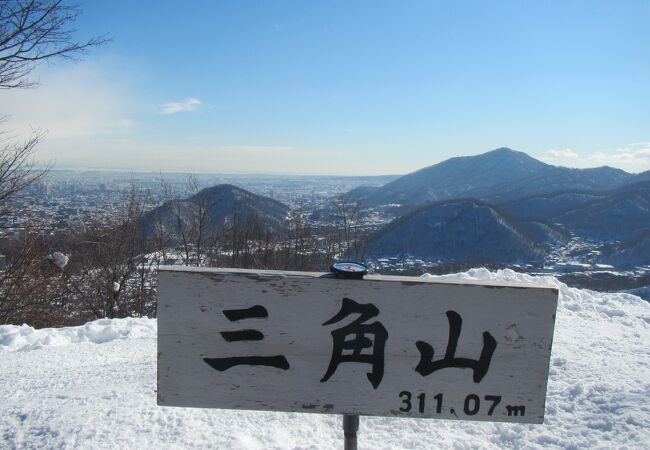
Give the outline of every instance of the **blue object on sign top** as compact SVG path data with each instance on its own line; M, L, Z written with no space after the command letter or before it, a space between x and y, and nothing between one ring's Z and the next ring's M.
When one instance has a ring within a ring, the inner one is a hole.
M355 278L360 279L368 273L368 268L363 264L355 262L338 262L331 265L330 270L334 273L336 277L341 278Z

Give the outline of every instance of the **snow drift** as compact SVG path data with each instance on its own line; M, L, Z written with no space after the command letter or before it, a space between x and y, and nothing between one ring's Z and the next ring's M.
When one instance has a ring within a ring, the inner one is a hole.
M307 414L164 408L156 407L156 321L151 319L97 320L80 327L35 330L27 326L0 326L0 448L340 448L343 442L339 416ZM478 423L422 419L362 418L359 439L360 448L610 448L615 447L650 448L650 304L631 294L605 294L569 288L552 277L533 277L508 270L493 272L475 269L464 273L431 278L531 282L560 288L560 297L550 369L545 425L531 425Z

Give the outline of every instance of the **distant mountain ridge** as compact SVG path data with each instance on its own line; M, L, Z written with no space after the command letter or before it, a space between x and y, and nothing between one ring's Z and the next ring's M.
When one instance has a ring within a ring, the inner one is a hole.
M171 200L145 214L142 220L142 226L146 235L153 234L157 223L170 230L179 228L186 229L195 219L195 215L200 205L207 210L206 232L213 232L228 220L232 220L235 213L241 221L255 217L265 229L277 229L284 223L289 211L289 207L274 199L256 194L230 184L221 184L206 188L187 198Z
M365 207L400 204L401 208L391 208L403 215L377 231L370 239L368 248L373 256L394 256L407 254L460 261L484 261L506 263L521 262L536 263L555 246L567 242L572 235L591 242L609 243L603 247L602 261L623 265L650 264L650 256L647 252L650 228L650 171L634 175L615 168L573 169L549 165L520 152L505 148L501 148L478 156L454 158L409 174L378 188L361 187L349 193L349 197L360 199Z
M374 256L395 256L403 254L443 258L459 261L520 262L535 262L553 247L567 242L572 235L593 242L610 243L603 247L601 261L627 267L650 264L650 181L642 181L607 191L572 190L531 196L495 205L472 199L461 199L436 202L419 208L395 220L371 236L369 247ZM449 214L449 206L462 204L491 209L489 216L494 220L477 220L475 215L457 214L445 222L432 222L431 218ZM511 232L498 231L497 223L507 224ZM458 236L468 234L475 237L473 244L469 245L472 238Z
M560 225L566 229L584 238L608 241L629 239L650 226L650 180L626 185L607 191L586 190L564 191L527 197L497 205L500 209L512 216L522 219L549 221Z
M434 203L418 209L392 222L375 233L368 241L368 254L376 256L389 256L410 255L460 261L469 261L479 263L525 263L542 260L552 245L568 240L568 236L550 225L539 222L520 222L504 214L489 204L474 199L459 199Z
M636 177L622 170L609 167L603 167L588 169L574 169L550 165L531 157L525 153L506 148L500 148L477 156L456 157L403 176L378 188L370 188L363 186L349 192L347 198L359 200L368 207L390 204L399 204L409 207L455 198L473 198L490 201L504 201L528 195L552 192L567 189L589 189L618 187Z
M601 261L621 267L633 267L645 265L650 265L650 226L633 236L619 243L611 244L605 247L602 252Z

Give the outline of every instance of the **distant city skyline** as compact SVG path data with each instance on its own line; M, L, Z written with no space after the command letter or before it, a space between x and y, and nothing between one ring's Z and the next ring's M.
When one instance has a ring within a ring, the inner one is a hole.
M0 116L9 116L3 128L23 137L33 128L47 131L36 155L41 162L53 161L57 168L73 168L206 173L277 173L316 175L382 175L407 173L456 156L469 156L508 146L551 164L580 168L607 165L635 173L650 169L650 2L477 2L447 3L416 0L393 3L371 2L228 2L196 1L182 7L172 2L81 1L83 12L75 25L80 38L107 33L113 41L90 52L83 61L40 66L36 73L42 85L36 89L0 91Z

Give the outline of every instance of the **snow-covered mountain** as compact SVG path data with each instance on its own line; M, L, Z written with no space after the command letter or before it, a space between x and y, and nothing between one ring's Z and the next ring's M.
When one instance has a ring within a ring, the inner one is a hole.
M369 238L367 254L377 256L398 256L406 254L410 255L472 262L474 264L497 263L516 263L541 262L551 244L556 246L562 239L562 233L557 233L544 223L538 222L522 222L507 216L490 205L476 200L466 199L440 202L420 208L397 219L379 230Z
M390 204L401 204L407 207L412 207L436 201L469 197L496 203L529 195L535 195L571 189L605 189L617 187L636 179L635 176L619 169L604 167L585 169L575 169L550 165L536 159L524 153L507 148L500 148L476 156L456 157L405 175L378 188L359 187L347 194L349 198L361 200L364 206L374 206Z
M0 448L178 448L342 448L341 416L306 414L156 407L156 321L152 319L97 320L79 327L36 330L27 326L0 325ZM481 448L490 449L513 448L650 448L650 304L630 294L605 294L569 288L550 277L533 277L508 270L493 272L482 269L440 278L533 282L559 288L560 295L552 353L544 425L480 423L419 419L361 418L359 448Z
M631 238L650 227L650 181L641 181L617 189L594 191L567 191L531 196L497 205L500 209L515 217L522 219L545 220L560 224L569 231L588 239L612 241Z
M591 169L572 169L548 165L521 152L501 148L478 156L455 158L404 176L379 188L358 188L347 195L361 200L363 206L392 203L391 213L400 217L376 231L369 241L370 255L378 257L408 255L469 263L514 263L537 264L551 249L566 243L571 235L586 241L611 245L603 249L602 261L622 267L650 264L650 257L644 249L636 252L635 247L650 231L650 184L647 173L632 175L623 171L606 167ZM461 214L449 214L456 206L472 204L471 208L461 207ZM624 241L619 246L610 244Z
M250 218L256 218L264 227L273 228L278 227L284 222L289 210L287 206L280 202L271 198L259 195L230 184L221 184L206 188L188 198L172 200L146 213L142 220L142 227L146 235L153 234L158 222L164 227L173 230L179 226L179 219L181 228L185 229L196 220L200 207L204 210L203 214L207 215L204 225L208 232L212 232L235 214L243 222Z

